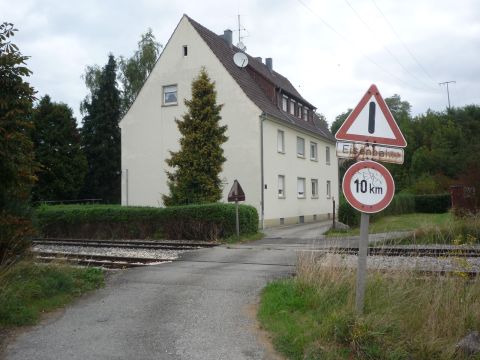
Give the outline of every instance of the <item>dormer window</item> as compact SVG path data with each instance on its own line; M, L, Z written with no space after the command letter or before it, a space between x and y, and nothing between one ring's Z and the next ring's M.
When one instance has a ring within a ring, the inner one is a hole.
M288 111L288 98L286 96L282 96L282 110L286 112Z
M295 106L296 102L295 101L291 99L290 102L290 114L295 115Z
M301 119L303 115L303 107L299 102L298 107L297 116Z
M303 119L304 121L308 121L309 111L310 110L306 107L304 107L303 112Z

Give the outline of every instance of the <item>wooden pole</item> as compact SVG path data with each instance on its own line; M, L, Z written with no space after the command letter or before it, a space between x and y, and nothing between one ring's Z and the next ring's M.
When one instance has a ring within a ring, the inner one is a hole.
M367 272L367 262L368 240L369 214L361 212L360 235L358 257L357 275L356 296L356 311L358 315L363 314L364 306L365 288L366 284Z

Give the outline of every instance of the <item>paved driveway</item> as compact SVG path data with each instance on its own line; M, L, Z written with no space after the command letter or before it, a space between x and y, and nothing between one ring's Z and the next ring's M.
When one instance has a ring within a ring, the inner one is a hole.
M21 336L7 348L6 358L10 360L103 359L268 359L275 357L263 343L259 342L252 305L256 304L260 291L269 280L292 275L296 258L295 249L280 245L274 249L260 245L250 244L243 246L225 246L186 253L181 260L173 263L128 270L114 276L105 288L77 301L54 319L44 322Z

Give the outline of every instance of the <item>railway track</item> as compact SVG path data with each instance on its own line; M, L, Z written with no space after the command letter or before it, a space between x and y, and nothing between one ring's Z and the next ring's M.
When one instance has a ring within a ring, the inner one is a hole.
M480 257L480 248L440 247L418 248L394 247L368 247L368 255L373 256L392 256L415 257ZM319 249L325 252L350 255L358 255L358 248L346 247L331 247L329 248Z
M36 238L32 240L34 245L44 245L67 246L90 247L108 247L113 248L136 249L167 250L189 250L193 249L213 247L218 245L217 243L205 242L175 242L136 240L106 240L84 239L47 238Z
M98 266L106 268L115 269L129 268L143 266L156 263L155 264L172 261L172 259L127 257L123 256L97 255L93 254L81 254L62 252L50 252L34 251L36 262L50 262L54 261L67 262L73 264L84 266Z

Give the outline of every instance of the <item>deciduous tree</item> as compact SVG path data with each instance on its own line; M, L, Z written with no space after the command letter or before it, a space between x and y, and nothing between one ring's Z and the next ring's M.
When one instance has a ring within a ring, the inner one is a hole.
M11 42L11 38L17 30L11 23L2 23L0 27L0 265L9 262L17 255L21 253L29 246L28 237L33 234L33 228L31 223L29 202L31 188L35 181L36 164L34 160L33 144L30 137L33 127L31 113L35 90L23 79L31 75L31 71L26 67L27 56L23 56L16 45Z
M83 185L87 167L87 162L80 145L80 134L72 110L66 104L58 103L52 103L50 98L47 94L40 101L33 114L35 129L33 136L36 158L41 168L37 174L38 180L33 189L33 199L38 201L55 200L69 200L76 199Z

